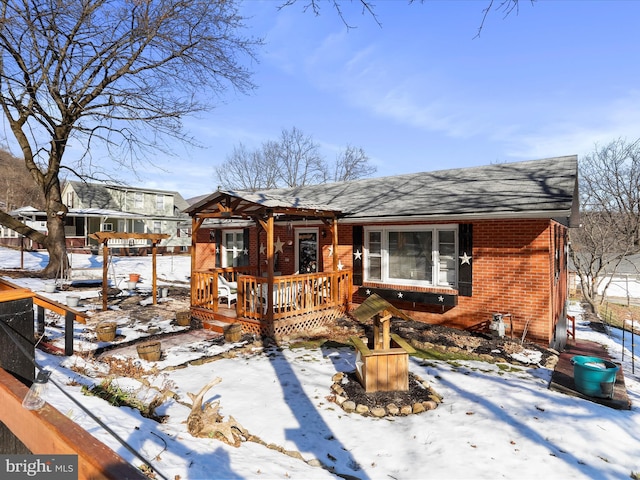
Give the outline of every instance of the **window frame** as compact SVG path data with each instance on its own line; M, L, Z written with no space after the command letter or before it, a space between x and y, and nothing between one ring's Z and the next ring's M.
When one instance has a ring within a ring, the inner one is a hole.
M227 235L229 234L233 235L233 243L237 243L239 238L241 245L244 244L244 229L224 229L222 233L220 249L221 255L221 264L222 268L230 268L243 265L241 260L244 254L242 246L239 248L235 245L230 248L227 245ZM231 265L229 265L227 256L230 252L232 254ZM237 262L237 266L233 264Z
M145 208L144 207L144 194L141 192L134 192L134 208L139 209Z
M363 282L382 283L392 285L400 285L424 287L457 288L459 276L459 267L457 259L459 248L458 224L433 224L431 225L402 225L364 226L363 239ZM392 278L389 274L389 232L432 232L432 281L427 281L408 278ZM446 271L440 268L440 232L453 232L454 238L454 279L452 283L440 281L441 272ZM369 242L371 232L381 232L381 254L370 254ZM369 274L370 258L373 256L381 259L381 279L371 278Z

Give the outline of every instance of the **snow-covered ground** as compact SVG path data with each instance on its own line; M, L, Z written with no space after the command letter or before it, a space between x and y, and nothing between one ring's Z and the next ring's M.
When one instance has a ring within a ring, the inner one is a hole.
M145 378L155 387L172 389L178 396L165 402L156 412L169 417L161 424L145 418L133 409L112 407L100 398L82 395L80 385L93 385L103 381L103 366L77 357L59 357L37 351L37 361L53 372L53 378L86 408L101 417L123 441L154 465L158 478L181 479L299 478L304 479L349 477L363 479L494 479L498 478L593 479L621 479L640 474L640 369L633 372L630 351L625 352L623 365L628 392L633 405L631 411L620 411L547 389L552 372L544 368L507 367L476 361L426 361L411 357L410 368L444 398L437 409L420 414L377 419L346 413L327 399L335 372L355 369L355 353L349 348L273 349L251 351L200 365L148 374ZM195 393L215 376L223 381L211 389L205 399L220 401L223 416L232 416L252 434L280 449L268 448L256 442L243 442L238 449L214 439L192 438L184 423L189 413L187 392ZM142 462L57 389L49 387L48 401L137 467ZM617 362L622 361L621 332L613 330L611 336L592 331L582 320L580 307L573 304L571 313L577 316L577 337L603 343ZM169 281L184 282L189 274L189 256L158 257L158 276ZM150 281L151 257L114 258L115 272L137 272ZM117 376L112 380L147 402L155 393L137 380ZM20 267L19 252L0 248L0 269ZM25 254L25 268L42 269L47 258L40 252ZM11 280L46 295L44 285L42 279L31 278ZM169 351L173 364L188 359L189 349ZM210 352L228 350L238 344L213 346ZM74 259L74 266L80 263L92 264L91 257ZM283 453L282 449L300 454L301 458ZM153 363L136 360L142 366L151 367Z

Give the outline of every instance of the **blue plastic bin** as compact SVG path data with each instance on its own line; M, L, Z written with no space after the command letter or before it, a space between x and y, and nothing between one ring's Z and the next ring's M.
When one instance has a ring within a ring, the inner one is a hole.
M579 392L589 396L604 398L612 398L616 376L619 366L610 361L598 357L586 356L575 356L570 360L574 367L574 380L576 388Z

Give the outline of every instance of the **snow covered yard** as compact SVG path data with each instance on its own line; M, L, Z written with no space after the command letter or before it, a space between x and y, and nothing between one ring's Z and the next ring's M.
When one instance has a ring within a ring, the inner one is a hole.
M134 378L107 371L109 367L90 355L63 357L37 352L37 361L53 372L53 376L79 403L97 415L122 439L118 441L52 385L49 389L48 401L137 467L142 462L121 444L121 440L153 465L158 479L311 478L407 479L422 478L589 478L618 479L640 474L640 371L631 372L630 352L625 352L624 374L633 409L620 411L549 390L550 369L473 361L433 361L411 357L410 371L428 382L444 399L437 409L416 415L376 418L346 413L328 399L334 373L355 370L355 352L349 348L262 348L204 340L166 351L161 362L149 362L126 356L122 360L147 372ZM196 393L215 376L223 381L211 389L204 399L221 402L223 416L233 416L247 431L261 441L244 441L238 449L216 439L191 437L185 425L191 403L186 392ZM98 397L83 395L81 385L96 386L106 379L147 404L162 390L174 394L155 410L167 420L158 423L127 407L114 407ZM591 330L582 319L578 305L572 307L578 320L577 337L605 344L615 361L621 362L621 334L613 329L611 337ZM158 276L168 283L187 281L190 257L158 257ZM137 271L150 280L150 258L126 257L113 260L117 271ZM0 248L0 269L19 267L19 253ZM45 283L38 277L11 280L41 293ZM26 268L37 269L43 267L41 253L25 255ZM202 364L187 363L199 354L216 359ZM131 339L137 330L125 331L127 321L123 320L118 332ZM75 336L81 336L85 327L77 324Z

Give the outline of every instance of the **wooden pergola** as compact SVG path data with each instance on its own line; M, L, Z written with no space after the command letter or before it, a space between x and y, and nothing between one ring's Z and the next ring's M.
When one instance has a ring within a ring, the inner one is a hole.
M157 245L164 239L170 238L168 234L129 233L121 232L96 232L88 236L98 241L103 247L103 268L102 291L102 309L107 311L108 291L108 262L109 256L108 241L114 239L120 239L124 240L135 239L150 240L152 245L152 286L153 304L157 305L157 274L156 263Z
M276 221L289 221L293 218L307 218L320 219L327 227L331 236L333 249L332 266L333 271L338 271L338 218L341 212L326 205L313 204L296 197L287 197L262 193L223 191L217 191L189 207L186 211L192 218L192 247L191 266L192 272L196 270L196 259L195 255L197 232L206 219L227 219L252 220L266 232L267 286L267 320L273 322L274 262L275 257L274 226Z

